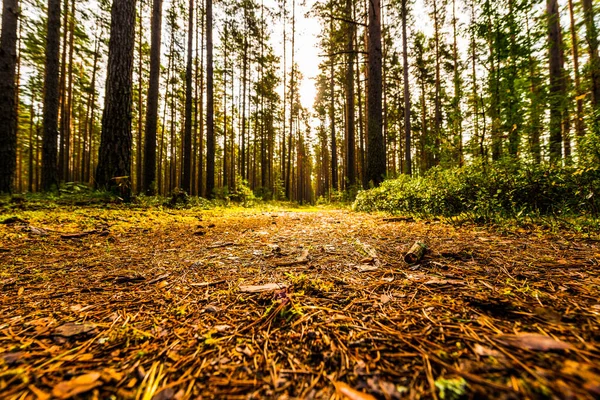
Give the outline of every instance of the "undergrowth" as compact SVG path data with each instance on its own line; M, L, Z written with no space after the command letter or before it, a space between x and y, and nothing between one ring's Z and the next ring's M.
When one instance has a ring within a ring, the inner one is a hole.
M353 206L355 210L368 212L381 211L392 214L405 214L423 218L442 217L455 222L465 222L504 224L515 222L522 224L532 224L586 231L600 229L600 167L583 168L538 166L511 161L491 164L477 164L450 169L433 168L422 176L411 177L403 175L396 179L386 181L379 187L359 193Z

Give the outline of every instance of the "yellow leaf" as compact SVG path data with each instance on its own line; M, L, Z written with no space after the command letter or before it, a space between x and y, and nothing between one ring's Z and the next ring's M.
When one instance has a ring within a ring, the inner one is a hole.
M375 400L375 397L369 394L355 390L345 383L341 382L334 382L336 389L337 393L345 399L350 400Z
M22 295L24 291L24 287L20 287L18 291L18 296L21 296Z
M93 372L87 374L81 375L68 381L62 382L58 384L53 388L52 393L53 396L59 399L68 399L78 394L84 393L102 384L98 381L101 373Z
M578 96L576 96L575 100L576 98L576 102L577 101L585 99L585 97L588 95L585 93L583 94L582 94Z

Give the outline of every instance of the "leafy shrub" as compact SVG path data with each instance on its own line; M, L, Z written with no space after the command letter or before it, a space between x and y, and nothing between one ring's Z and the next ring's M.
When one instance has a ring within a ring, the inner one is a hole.
M590 215L597 216L600 212L600 167L551 167L504 161L492 164L475 164L463 167L444 170L437 168L430 170L423 176L410 177L402 176L397 179L385 181L380 187L359 193L353 207L360 211L383 211L393 213L410 213L420 215L436 215L450 217L462 214L468 214L475 218L489 219L494 216L518 217L528 215Z

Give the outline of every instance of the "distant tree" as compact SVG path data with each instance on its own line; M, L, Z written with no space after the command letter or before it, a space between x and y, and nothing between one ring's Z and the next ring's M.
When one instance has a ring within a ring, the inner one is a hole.
M162 0L153 0L152 6L151 29L150 68L150 73L146 112L144 151L144 167L143 180L144 190L146 194L151 195L155 194L157 189L156 174L157 127L160 69L161 40L162 24Z
M16 97L15 73L17 58L16 46L17 40L17 30L19 11L19 0L4 0L2 16L2 34L0 42L0 159L0 193L6 193L11 192L13 176L16 168L17 136L17 127L15 102Z
M58 185L58 148L57 144L58 132L59 90L59 56L60 46L59 42L60 34L60 25L61 5L60 0L48 0L48 15L46 39L45 68L43 107L43 140L42 163L42 174L41 185L42 189L47 191Z
M132 143L132 87L133 63L135 35L135 12L136 0L113 0L111 16L111 22L105 100L105 104L102 119L101 141L99 151L99 161L96 173L96 183L97 187L119 192L127 198L131 193L130 182Z

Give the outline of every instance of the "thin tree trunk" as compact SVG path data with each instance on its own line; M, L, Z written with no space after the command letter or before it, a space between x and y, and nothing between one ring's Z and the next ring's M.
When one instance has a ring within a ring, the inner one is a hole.
M206 193L209 199L214 197L215 178L214 173L215 153L214 130L214 94L213 71L213 23L212 0L206 0L206 18L207 68L207 116L206 120L207 128L207 161Z
M194 0L189 0L188 33L186 76L185 74L186 82L185 116L184 132L183 177L182 188L184 191L189 193L191 188L192 174L191 176L192 168L192 71L193 34Z
M412 174L411 137L411 106L409 82L408 46L407 33L407 15L408 11L407 6L407 0L402 0L402 35L403 57L403 73L404 95L404 113L405 147L405 172L408 176Z
M553 164L558 164L562 157L562 127L564 108L564 96L565 92L564 77L564 62L558 4L557 0L547 0L548 39L549 47L549 75L550 79L549 96L550 119L549 128L549 144L550 162Z
M141 193L143 189L143 144L142 140L143 134L143 66L143 4L140 8L139 19L138 64L138 103L137 105L138 111L136 150L136 160L135 164L136 168L136 192Z
M159 188L156 183L156 164L157 130L160 66L162 19L162 0L154 0L152 6L151 29L150 68L149 84L147 100L145 125L144 158L143 189L146 194L154 196Z
M591 81L592 105L595 112L593 119L596 125L600 124L600 68L599 41L597 28L595 24L595 16L593 0L582 0L582 4L584 13L584 17L586 28L586 36L590 58L589 61L589 66Z
M583 106L583 99L581 87L581 83L579 61L579 46L574 15L573 0L569 0L570 28L572 53L573 57L573 64L575 84L576 115L575 127L577 139L583 137L585 133L584 115Z
M348 186L353 187L356 182L355 138L355 118L354 95L354 61L355 53L354 42L355 26L353 20L352 0L346 0L346 18L349 20L346 23L346 32L347 38L346 48L347 54L346 77L346 151L347 155L346 166L346 177Z

